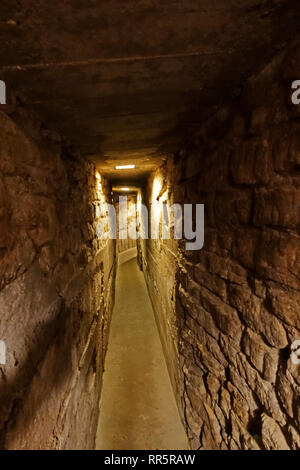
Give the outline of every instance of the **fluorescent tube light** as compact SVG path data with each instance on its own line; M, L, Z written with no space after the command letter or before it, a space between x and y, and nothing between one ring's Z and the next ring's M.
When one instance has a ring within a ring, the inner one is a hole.
M115 166L115 169L120 170L131 169L135 168L135 165L131 164L127 165L121 165Z

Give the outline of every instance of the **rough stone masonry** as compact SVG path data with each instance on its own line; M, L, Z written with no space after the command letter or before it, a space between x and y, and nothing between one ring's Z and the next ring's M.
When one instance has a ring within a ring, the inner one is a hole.
M0 446L6 449L56 449L73 448L93 449L97 423L99 397L108 330L113 301L115 266L115 249L113 241L96 239L97 207L107 199L108 187L104 180L100 181L93 165L70 153L61 142L46 140L39 135L40 123L32 120L29 126L35 130L34 138L23 131L4 113L0 112L0 331L6 345L6 364L0 367ZM27 123L31 116L26 116Z
M163 193L170 203L205 203L205 247L199 252L184 251L182 243L169 240L148 240L139 244L139 259L145 274L161 335L172 381L183 420L193 449L300 449L300 368L291 361L291 344L300 337L300 242L299 238L300 216L300 167L299 126L300 108L291 104L291 83L300 73L300 42L296 43L275 59L259 74L251 78L237 98L229 105L221 109L196 133L149 179L144 198L150 208L156 179L160 180Z
M141 201L151 209L154 201L205 205L205 241L202 251L185 251L185 240L138 240L138 261L145 274L178 407L192 449L300 449L300 366L291 360L292 344L300 338L300 243L299 239L300 167L300 106L291 102L291 84L300 79L299 4L299 0L218 0L109 1L103 2L77 0L42 2L34 0L2 0L0 15L0 78L6 85L7 102L0 110L0 341L5 341L5 364L0 364L0 447L6 449L93 449L113 298L117 250L113 240L98 240L96 233L101 203L111 202L111 184L122 184L141 188ZM115 165L127 162L129 156L137 167L121 177Z

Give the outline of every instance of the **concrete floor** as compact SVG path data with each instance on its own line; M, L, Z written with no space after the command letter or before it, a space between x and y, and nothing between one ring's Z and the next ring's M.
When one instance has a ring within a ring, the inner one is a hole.
M179 416L169 378L161 344L151 304L142 272L137 267L135 258L118 267L115 306L112 319L109 343L104 372L102 395L100 405L100 416L96 441L96 449L119 450L156 450L188 449L187 439L182 425Z

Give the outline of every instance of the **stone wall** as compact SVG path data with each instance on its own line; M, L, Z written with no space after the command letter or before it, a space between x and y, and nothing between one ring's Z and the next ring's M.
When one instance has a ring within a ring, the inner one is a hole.
M174 156L174 164L159 170L162 181L159 198L165 188L169 202L205 203L205 242L202 251L185 251L183 242L150 241L141 244L141 261L158 321L168 363L178 402L193 449L300 449L299 425L300 366L291 363L290 352L292 342L300 338L300 242L299 238L300 168L300 106L291 105L291 82L300 77L300 46L298 42L284 52L240 90L236 90L236 97L229 106L223 108L194 135L185 142ZM144 198L149 202L156 176L150 180Z
M148 183L141 192L141 202L148 208L148 232L144 225L141 210L138 203L138 211L139 229L141 236L138 240L138 264L144 272L145 278L155 314L170 377L176 396L180 397L183 393L183 379L180 373L180 367L178 351L178 329L176 307L176 297L177 287L176 274L178 270L178 255L179 257L178 241L173 239L173 224L171 219L171 239L151 238L152 225L158 222L160 235L162 228L162 210L159 204L163 203L174 204L174 185L173 162L170 158L150 177ZM184 407L178 407L181 412Z
M93 165L71 155L57 139L35 141L27 135L5 114L0 113L0 339L6 343L8 362L0 367L0 427L1 447L7 449L93 449L97 423L99 398L110 317L113 301L115 269L115 242L97 239L95 229L100 214L99 204L107 199L110 193L106 182L95 171Z

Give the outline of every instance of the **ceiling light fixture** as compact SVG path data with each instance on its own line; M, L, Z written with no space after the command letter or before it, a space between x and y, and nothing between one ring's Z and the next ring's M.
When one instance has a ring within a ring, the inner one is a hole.
M135 165L134 164L130 164L128 165L121 165L115 166L115 169L120 170L131 169L135 168Z
M124 191L130 191L130 188L126 187L121 187L123 188L119 188L119 190Z

